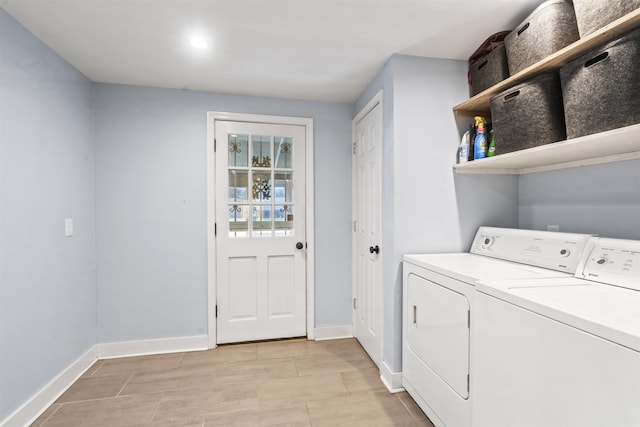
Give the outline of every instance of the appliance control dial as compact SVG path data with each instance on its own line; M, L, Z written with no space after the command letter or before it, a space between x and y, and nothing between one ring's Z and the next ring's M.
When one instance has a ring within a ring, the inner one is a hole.
M483 236L482 241L482 247L483 249L487 249L491 247L493 244L495 240L496 239L492 236Z
M603 265L607 264L608 260L606 259L608 258L602 257L600 258L595 262L599 265Z
M560 250L559 254L563 257L569 257L571 253L570 250L564 248Z

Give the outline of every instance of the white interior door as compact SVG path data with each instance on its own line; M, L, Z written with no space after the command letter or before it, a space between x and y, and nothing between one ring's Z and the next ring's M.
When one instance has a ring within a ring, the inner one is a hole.
M217 301L217 343L224 343L301 336L306 335L305 187L305 126L224 121L215 120L216 257Z
M382 105L378 102L365 116L354 120L354 233L354 299L353 303L354 317L354 334L375 363L380 367L382 345L381 330L382 307L380 303L381 299L381 222L381 161L382 139Z

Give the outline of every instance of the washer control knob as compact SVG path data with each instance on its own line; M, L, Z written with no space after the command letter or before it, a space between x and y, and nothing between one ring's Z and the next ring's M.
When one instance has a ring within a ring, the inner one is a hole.
M485 249L491 247L494 242L494 237L490 236L484 236L482 240L482 248Z
M602 257L600 258L595 262L599 265L604 265L609 261L606 258Z
M560 250L560 255L563 257L568 257L570 255L570 251L567 249L564 249Z

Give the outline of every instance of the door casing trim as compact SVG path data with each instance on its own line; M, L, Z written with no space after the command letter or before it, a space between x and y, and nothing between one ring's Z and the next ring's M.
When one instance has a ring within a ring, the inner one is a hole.
M216 243L214 226L215 222L215 159L214 155L215 121L227 121L305 126L306 157L305 161L306 173L305 197L306 209L306 285L306 325L307 339L314 340L315 318L315 278L314 197L314 181L313 156L314 150L313 133L313 119L309 118L218 112L208 111L207 116L207 268L208 296L207 300L208 312L208 345L210 349L217 346L217 325L215 313L217 284L216 283Z

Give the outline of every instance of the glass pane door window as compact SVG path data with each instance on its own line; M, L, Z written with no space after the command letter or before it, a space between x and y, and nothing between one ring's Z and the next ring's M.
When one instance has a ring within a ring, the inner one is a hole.
M294 147L293 138L270 135L248 135L228 134L229 153L228 158L228 183L229 237L259 237L294 236L294 175L295 169L293 153Z

